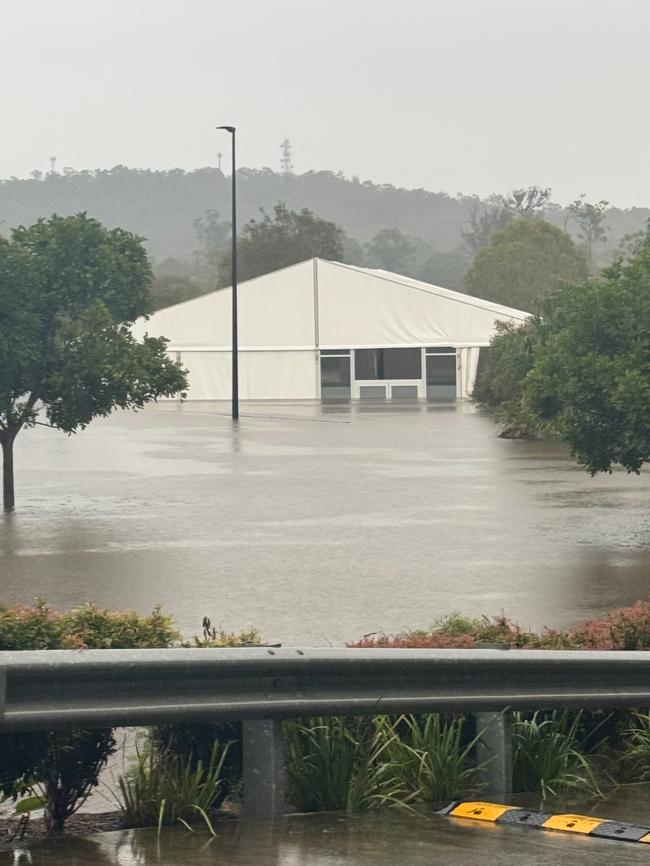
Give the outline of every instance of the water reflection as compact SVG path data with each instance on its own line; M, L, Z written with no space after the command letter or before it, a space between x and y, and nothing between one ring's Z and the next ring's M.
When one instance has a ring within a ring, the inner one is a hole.
M207 611L215 624L235 628L254 622L269 639L312 644L337 643L371 631L427 626L434 618L457 608L476 615L507 610L528 626L562 625L646 595L650 566L649 479L619 473L594 480L575 467L560 444L498 440L491 421L466 404L247 405L234 428L226 405L170 402L135 415L120 413L70 439L43 428L28 431L18 441L18 512L0 522L0 598L25 602L40 594L56 607L92 600L113 607L134 607L144 613L159 601L173 613L184 632L192 634Z
M514 863L529 866L569 863L574 866L648 863L646 846L555 833L452 819L426 812L419 814L395 808L352 816L329 814L286 816L274 822L232 820L217 823L217 838L176 828L165 828L159 836L155 829L102 834L84 839L57 839L25 849L21 857L31 855L32 860L14 861L43 866L70 866L93 864L100 866L187 866L359 866L430 866L431 862L461 866L510 866ZM630 797L615 795L609 800L546 803L546 808L590 814L641 824L647 814L648 792L639 785ZM509 799L510 803L534 809L539 805L522 796ZM10 854L0 854L0 864L10 863Z

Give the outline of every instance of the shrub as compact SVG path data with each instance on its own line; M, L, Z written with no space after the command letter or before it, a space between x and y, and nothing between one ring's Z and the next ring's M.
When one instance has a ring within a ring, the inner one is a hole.
M539 633L526 630L503 613L491 618L484 616L479 619L468 618L457 612L436 620L429 630L406 631L393 635L389 634L367 635L358 641L346 643L347 647L362 648L475 648L484 643L497 643L511 648L536 649L650 650L650 601L637 601L634 605L614 610L609 614L580 623L566 630L544 629Z
M384 756L393 766L393 772L413 798L429 803L436 803L473 794L481 788L478 776L484 767L473 764L473 752L479 737L467 740L464 729L467 721L462 717L448 718L435 713L420 716L410 715L401 716L392 724L388 723L388 741Z
M293 805L301 811L343 810L355 812L408 799L407 794L391 763L384 759L384 754L394 735L387 737L384 724L377 725L373 720L337 716L285 722L284 731L289 798Z
M240 633L232 632L227 632L223 630L215 631L211 638L206 640L197 636L194 637L194 645L198 647L216 648L225 647L252 646L261 644L261 636L257 629L250 627L243 629Z
M519 625L503 614L490 618L484 616L479 619L473 619L456 612L448 616L440 618L434 622L430 630L405 631L396 635L368 635L356 642L348 642L346 646L357 648L455 648L459 649L476 648L485 643L495 643L517 647L529 647L539 641L535 635L522 629Z
M242 778L243 767L242 722L225 722L212 724L177 724L161 725L150 729L149 736L153 748L158 753L174 755L191 767L196 768L200 762L205 766L209 766L215 742L229 744L221 769L221 786L213 804L213 808L218 808L226 797L236 790Z
M204 820L209 830L214 834L208 813L223 799L221 791L224 784L222 770L228 751L228 744L222 746L219 742L214 742L209 762L205 765L202 760L195 761L148 745L143 752L138 752L134 768L118 780L121 797L119 803L125 826L130 827L170 825L179 822L187 826L199 816Z
M178 637L170 618L162 614L160 608L155 608L149 617L141 617L132 611L116 612L100 609L93 605L84 605L67 612L56 612L49 609L44 601L39 599L32 607L20 605L9 607L0 605L0 650L88 649L93 648L151 648L170 647Z
M617 609L603 617L590 620L576 626L569 630L568 634L571 645L575 648L610 650L650 650L650 601L637 601L633 606Z
M97 782L99 773L115 749L113 730L104 728L69 732L51 732L0 734L0 788L5 795L15 799L27 795L43 799L48 832L62 832L66 819L82 805ZM13 650L92 648L146 648L171 646L177 637L171 621L157 607L149 617L140 617L133 612L115 613L88 605L66 612L54 612L40 599L34 606L0 606L0 650Z
M588 758L579 742L578 731L582 716L581 712L556 711L549 713L535 712L529 719L520 713L514 713L513 732L513 785L515 791L526 792L539 791L543 799L567 789L585 789L593 793L600 793Z
M625 732L624 747L624 760L633 782L645 782L650 781L650 713L638 713L633 716L633 725Z

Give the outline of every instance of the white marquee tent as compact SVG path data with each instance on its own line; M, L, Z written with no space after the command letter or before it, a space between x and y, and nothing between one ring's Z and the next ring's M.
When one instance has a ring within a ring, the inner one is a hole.
M238 294L240 398L244 400L339 399L415 399L470 396L474 384L481 347L487 347L497 321L524 322L530 314L386 271L367 269L314 258L240 284ZM135 323L134 335L164 336L170 340L168 350L189 372L188 400L229 399L231 384L231 289L226 288L171 306Z

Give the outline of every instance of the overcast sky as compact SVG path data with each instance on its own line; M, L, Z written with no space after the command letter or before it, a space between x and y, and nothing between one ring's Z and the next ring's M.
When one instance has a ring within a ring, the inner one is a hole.
M623 206L650 205L650 100L650 0L301 0L0 0L0 73L3 84L0 177L25 176L34 169L47 170L49 155L57 155L59 168L107 168L119 163L134 167L191 168L215 164L217 150L227 151L227 140L213 128L223 122L237 125L239 165L279 168L281 141L291 138L296 172L326 168L378 182L443 191L486 194L535 183L552 187L555 200L565 202L582 193Z

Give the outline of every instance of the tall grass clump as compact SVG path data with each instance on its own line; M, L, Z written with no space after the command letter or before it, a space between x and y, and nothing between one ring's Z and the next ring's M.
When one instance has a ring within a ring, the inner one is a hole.
M585 790L593 794L601 795L588 757L580 742L578 733L583 712L566 711L547 713L536 712L529 718L518 712L514 713L513 724L513 778L514 790L520 792L539 792L543 800L562 791L573 790Z
M411 715L402 715L392 724L384 719L386 746L385 757L391 764L395 775L412 798L427 803L436 803L475 793L482 787L479 777L483 767L475 765L474 756L475 747L479 738L467 739L465 730L466 722L462 717L446 718L439 714L433 713L419 716Z
M399 777L384 756L392 738L386 736L385 728L371 720L338 716L285 722L284 730L286 766L290 800L295 807L304 812L342 810L356 812L375 807L404 801L408 797Z
M633 717L632 726L625 732L623 744L623 761L628 771L629 778L635 782L645 782L650 781L650 713L636 713Z
M203 761L193 762L190 757L184 757L154 748L149 744L137 752L135 766L118 780L119 790L118 804L126 827L155 826L171 825L179 822L187 827L198 819L203 821L213 836L214 832L209 816L220 796L224 780L222 774L223 767L228 751L228 746L215 741L209 763L205 766Z

